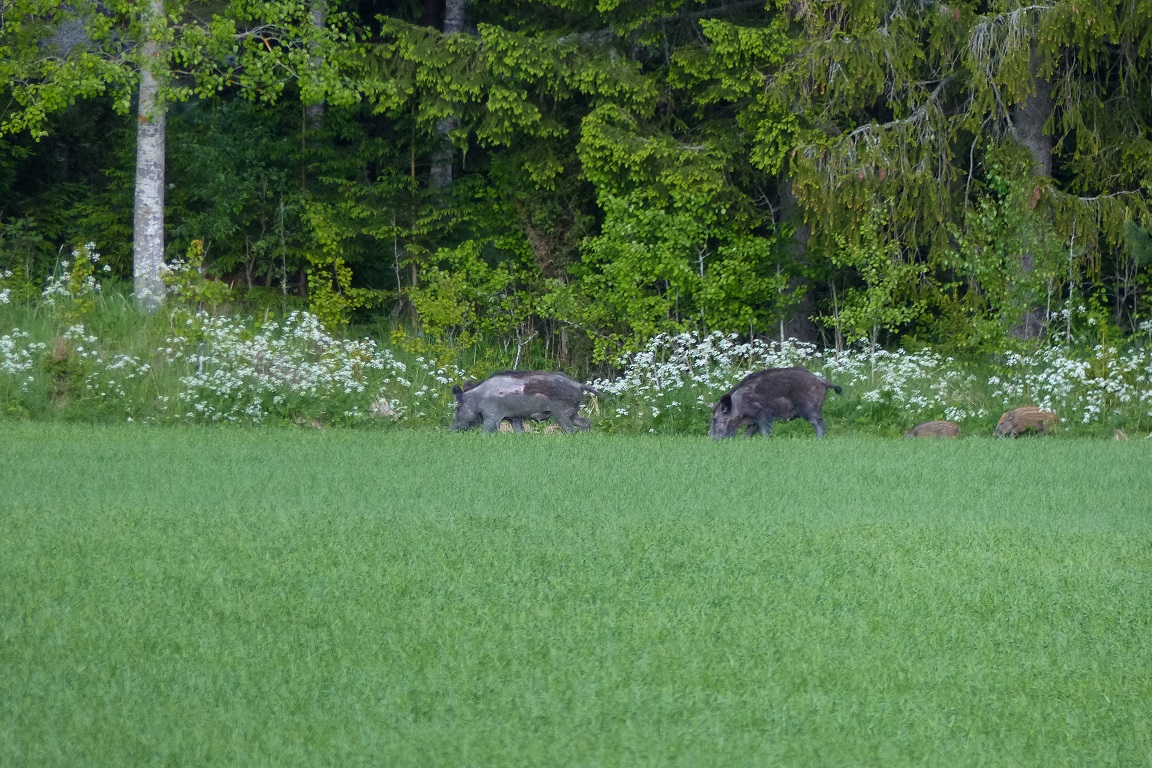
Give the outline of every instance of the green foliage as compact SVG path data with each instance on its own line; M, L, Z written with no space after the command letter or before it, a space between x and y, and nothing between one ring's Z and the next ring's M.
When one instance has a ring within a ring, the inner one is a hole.
M347 242L363 230L348 226L347 219L361 219L374 215L361 202L353 200L342 204L311 198L304 200L303 217L315 246L306 251L309 303L312 311L329 328L342 328L348 324L354 311L379 306L385 299L386 294L381 289L353 286L353 272L344 256Z
M352 271L336 251L327 249L316 253L307 253L308 265L309 309L328 327L338 329L347 325L354 310L378 305L384 299L378 290L352 287Z
M476 37L465 35L443 36L428 28L414 26L395 18L380 17L383 41L371 52L361 86L376 109L394 114L412 109L421 128L430 133L438 121L455 114L463 120L450 137L459 148L467 147L473 132L480 145L509 146L522 137L546 139L564 136L572 129L549 115L567 100L582 96L642 111L650 110L657 94L651 79L643 76L635 62L550 35L527 35L489 24L478 24ZM539 180L546 183L550 174L543 174Z
M700 109L714 104L735 103L743 106L735 121L750 138L750 160L753 165L774 175L779 172L801 126L800 117L769 88L770 72L782 66L797 52L798 40L788 33L788 20L785 14L773 14L765 27L742 26L715 19L701 20L701 31L708 41L707 47L683 46L676 51L669 75L669 85L691 92L693 103Z
M127 119L141 66L156 66L169 110L168 240L175 255L203 239L205 269L278 309L307 301L331 323L384 321L441 358L450 348L503 334L508 345L536 337L563 362L605 362L661 331L718 329L755 335L813 317L820 333L987 350L1012 347L1023 320L1092 303L1112 309L1107 328L1131 333L1152 311L1145 242L1152 188L1152 91L1148 3L940 5L851 1L835 5L553 0L531 9L505 1L468 4L465 34L441 34L436 4L328 7L320 25L306 2L167 3L164 19L149 20L134 4L16 0L0 22L0 266L36 283L73 242L99 242L118 277L130 272L132 119ZM145 38L160 45L155 61L141 61Z
M72 261L61 261L42 292L41 302L55 308L65 325L79 323L96 308L102 292L97 269L108 271L107 265L103 265L93 243L87 243L72 251Z
M511 332L526 319L525 294L511 263L505 262L493 266L484 259L484 245L476 241L467 241L454 249L442 249L434 256L434 263L421 270L421 284L407 289L407 295L420 319L420 329L433 343L443 345L445 352L453 347L467 348L484 335L503 336Z
M194 101L171 109L168 122L169 174L173 187L165 200L171 242L176 245L203 238L207 257L215 272L248 289L282 283L299 273L305 236L299 215L302 195L299 184L301 165L298 109L284 106L259 107L243 100Z
M6 7L0 27L0 80L8 105L0 116L0 135L28 132L37 139L45 136L49 115L73 104L76 100L109 95L121 113L128 111L134 81L131 70L102 55L102 49L120 46L117 27L118 13L125 11L122 3L113 3L103 7L94 2L62 3L51 0L22 0Z
M780 260L771 222L724 173L738 147L719 138L692 146L669 135L648 130L634 116L606 106L592 113L585 121L579 151L584 170L595 187L605 217L600 234L586 241L582 289L589 305L585 315L609 333L596 341L596 355L606 357L635 349L655 333L690 328L744 330L755 324L766 325L772 321L772 301L786 282L771 270Z
M1127 221L1124 227L1124 242L1130 257L1141 267L1152 265L1152 236L1149 232L1134 221Z
M71 398L84 395L84 380L91 372L91 368L82 354L74 348L74 342L66 336L58 336L55 341L49 354L43 358L43 369L51 385L51 404L59 408L69 405Z
M217 279L212 279L207 276L204 264L204 244L202 240L193 240L184 258L172 261L162 275L163 282L173 303L186 315L194 315L199 312L206 311L214 314L220 305L233 299L233 294L227 285Z
M9 222L0 222L0 290L4 290L10 302L29 302L40 293L35 279L53 255L50 243L41 235L34 221L27 219L15 219Z
M887 211L877 206L861 223L858 240L855 244L842 236L836 235L837 249L832 258L833 264L853 270L863 286L847 288L834 316L826 317L849 342L866 341L870 348L876 346L882 331L896 331L918 319L927 305L916 293L917 284L927 268L890 235Z
M210 14L185 3L166 0L161 17L152 18L149 4L80 2L67 4L52 0L20 0L6 10L0 33L0 83L9 84L10 104L0 118L0 135L27 132L38 138L45 136L49 116L83 99L109 96L120 114L128 113L142 67L153 69L164 89L164 101L176 102L217 96L227 89L237 89L256 101L276 101L291 84L311 103L327 100L343 106L357 102L359 94L342 73L363 53L349 17L333 9L322 27L313 23L309 4L300 2L233 2L209 7ZM160 52L155 60L144 60L143 41L153 42ZM40 55L47 47L54 55Z
M1067 254L1060 253L1043 215L1035 210L1034 183L1027 160L1018 154L1002 151L989 154L983 184L970 202L959 225L949 225L952 246L935 259L943 295L938 297L949 320L941 327L961 348L998 349L1006 343L1005 330L1018 327L1029 310L1043 303L1050 310L1053 296L1067 283L1076 288L1076 273L1068 274Z
M9 153L8 172L0 172L0 260L9 269L38 283L56 269L60 254L70 253L75 243L99 242L103 261L119 276L130 275L132 176L124 171L131 167L134 136L120 123L107 98L84 101L50 116L44 127L50 134L36 142L27 135L0 137L0 156Z

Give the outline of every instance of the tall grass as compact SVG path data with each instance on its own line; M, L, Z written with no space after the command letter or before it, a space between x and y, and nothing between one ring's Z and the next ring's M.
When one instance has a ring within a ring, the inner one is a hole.
M683 438L95 427L0 423L0 765L861 765L1146 765L1152 754L1152 483L1147 442L965 440L930 444L853 438L713 441Z

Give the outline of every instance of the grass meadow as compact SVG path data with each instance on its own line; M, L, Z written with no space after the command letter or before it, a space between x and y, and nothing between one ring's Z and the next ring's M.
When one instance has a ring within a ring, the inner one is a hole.
M1152 442L1060 439L916 441L804 436L722 442L677 436L489 435L412 431L187 428L0 423L0 766L244 765L249 766L1152 766Z

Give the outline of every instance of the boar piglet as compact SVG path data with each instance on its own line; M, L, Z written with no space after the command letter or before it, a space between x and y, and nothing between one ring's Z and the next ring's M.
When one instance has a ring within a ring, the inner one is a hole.
M503 420L508 419L516 432L522 431L524 418L541 421L552 417L565 432L590 429L590 422L578 414L585 391L600 395L594 389L578 382L561 373L545 371L505 371L494 374L480 383L467 382L464 387L458 385L453 387L456 404L456 413L452 430L465 430L480 424L484 432L495 432Z
M1007 436L1017 436L1033 432L1040 434L1045 434L1058 423L1059 417L1054 413L1042 410L1035 406L1022 406L1004 413L999 420L993 434L998 437Z
M904 433L904 438L954 438L960 436L960 426L954 423L946 420L935 420L919 424Z
M741 427L746 427L745 435L749 437L757 433L767 436L772 432L772 422L802 418L812 424L819 439L826 433L825 423L822 417L822 407L828 388L842 394L841 387L802 368L769 369L751 374L720 398L714 407L709 436L716 440L735 436Z

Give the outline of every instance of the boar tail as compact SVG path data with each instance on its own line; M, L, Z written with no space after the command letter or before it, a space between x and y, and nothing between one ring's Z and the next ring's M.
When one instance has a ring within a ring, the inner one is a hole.
M831 389L839 395L844 395L841 386L837 385L826 379L822 379L823 383L827 386L825 387Z
M604 399L604 395L600 392L594 388L586 384L581 383L580 386L582 391L587 392L596 396L599 398Z

